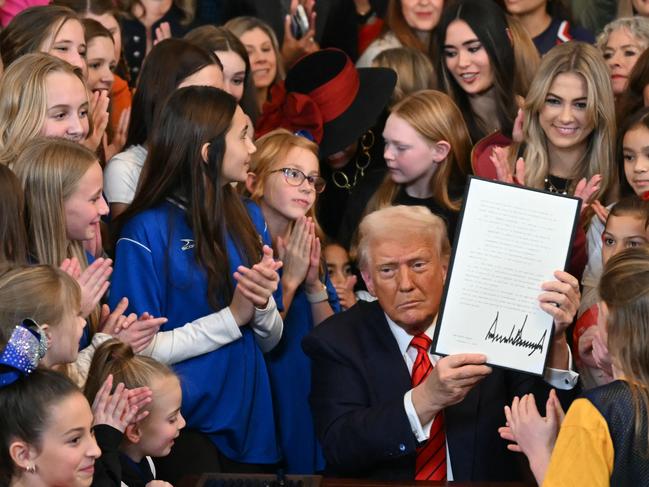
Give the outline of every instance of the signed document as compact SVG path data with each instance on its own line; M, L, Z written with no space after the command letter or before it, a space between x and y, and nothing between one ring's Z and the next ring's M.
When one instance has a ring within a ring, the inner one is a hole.
M489 364L539 375L543 372L553 331L553 318L540 308L538 300L543 282L554 280L553 273L566 267L580 211L580 199L472 177L468 183L453 252L451 258L433 342L433 352L440 355L463 353L481 353L486 355Z

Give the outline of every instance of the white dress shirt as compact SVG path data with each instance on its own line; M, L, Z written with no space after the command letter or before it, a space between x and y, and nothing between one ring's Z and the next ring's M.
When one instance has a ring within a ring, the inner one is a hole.
M409 346L413 336L409 334L401 327L391 320L389 316L385 314L386 319L393 335L396 340L409 372L411 374L418 352L416 348ZM572 389L577 383L579 376L576 372L572 371L572 355L568 346L569 359L568 370L563 370L546 367L544 374L544 380L555 388L567 390ZM404 407L413 433L420 443L428 440L434 417L427 423L422 426L412 400L412 388L404 394ZM450 456L447 443L447 480L452 481L453 477L450 460ZM435 330L436 318L424 334L432 339ZM440 360L440 356L432 354L429 349L429 357L433 367Z

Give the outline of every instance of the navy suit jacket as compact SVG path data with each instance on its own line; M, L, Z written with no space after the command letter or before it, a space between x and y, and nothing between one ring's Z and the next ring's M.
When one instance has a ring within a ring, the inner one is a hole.
M414 475L417 441L411 429L404 407L404 395L411 387L411 376L379 303L360 302L344 313L332 316L312 331L303 341L303 349L312 360L312 387L310 402L317 432L327 461L327 473L331 475L412 481ZM446 432L454 480L460 481L496 481L519 480L527 476L521 467L520 455L507 450L505 441L500 438L497 429L505 424L504 407L514 396L534 392L542 412L550 387L542 379L525 374L494 368L493 373L471 390L462 402L444 410ZM565 407L576 394L576 390L558 393Z

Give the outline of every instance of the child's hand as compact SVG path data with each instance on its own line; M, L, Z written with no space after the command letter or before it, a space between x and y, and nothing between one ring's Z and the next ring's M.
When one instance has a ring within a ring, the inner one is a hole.
M107 90L101 90L97 92L94 92L90 101L90 110L93 122L93 132L81 143L95 153L100 145L109 121L109 112L108 114L109 99Z
M99 323L99 331L117 337L118 329L126 327L136 319L136 315L132 313L128 316L122 315L128 307L128 298L122 298L118 303L112 312L107 304L102 305Z
M605 224L608 218L610 210L608 209L597 200L594 200L590 205L594 212L600 220L601 222Z
M311 221L309 224L309 233L311 244L309 260L309 265L305 279L305 284L306 292L318 292L322 287L320 279L320 275L321 253L322 251L320 239L315 236L315 224Z
M268 246L264 246L263 250L264 254L261 261L249 269L243 266L239 266L233 276L237 282L237 287L242 296L249 300L256 308L265 308L273 292L277 290L279 280L279 276L277 270L282 266L282 262L273 260L273 250Z
M574 196L582 200L581 215L591 204L591 200L600 188L600 184L602 179L601 175L597 174L590 178L590 180L586 180L586 178L582 178L578 183L575 189ZM601 220L601 217L598 213L598 216ZM597 212L594 207L595 212Z
M81 274L81 270L79 262L75 256L71 258L67 258L63 260L59 267L59 269L67 274L76 280L78 280Z
M112 260L102 258L98 258L81 273L77 280L81 288L82 301L81 304L81 310L84 317L87 317L93 311L108 288L110 283L108 279L113 270L112 265Z
M282 284L288 288L295 289L305 280L310 265L311 255L311 249L313 237L310 230L313 223L305 217L301 217L295 223L291 233L286 242L281 238L278 238L278 255L283 264Z
M115 336L120 340L131 345L135 353L139 353L146 348L159 330L160 326L169 321L164 317L155 318L145 311L139 318L133 313L124 320L118 322L115 328Z
M113 383L113 377L111 373L106 379L96 395L92 406L93 416L93 425L105 424L114 428L123 433L128 425L135 419L140 406L150 402L150 394L147 401L143 398L144 393L141 392L137 395L138 399L135 405L130 405L129 398L130 391L126 389L123 383L119 383L112 394L110 394Z
M128 107L121 112L119 121L116 129L113 134L112 139L110 144L108 144L108 138L106 132L103 137L102 141L106 163L111 160L113 156L122 151L127 137L128 126L130 119L131 107Z
M547 417L541 417L538 411L533 394L527 394L521 398L515 397L511 407L505 405L505 413L507 421L507 426L498 430L503 439L516 442L514 445L508 445L509 450L523 452L527 457L533 472L538 482L541 483L548 465L560 425L563 420L564 414L554 390L552 390L546 404Z
M338 296L341 306L345 309L352 307L357 301L356 297L354 293L354 288L357 282L357 276L351 275L347 276L345 282L343 286L335 286L336 292Z

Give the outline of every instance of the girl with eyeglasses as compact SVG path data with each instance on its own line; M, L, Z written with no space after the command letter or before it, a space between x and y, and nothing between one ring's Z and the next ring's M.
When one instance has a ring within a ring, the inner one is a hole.
M301 349L301 340L316 326L340 308L334 288L325 272L321 257L321 231L316 218L314 208L318 194L324 190L325 181L319 174L318 148L316 144L305 138L283 129L276 129L257 140L257 153L252 155L251 170L246 185L253 202L260 207L276 250L283 263L281 280L283 296L285 331L278 346L266 356L273 394L280 443L287 472L305 474L324 469L324 460L316 438L308 403L310 387L310 362Z

